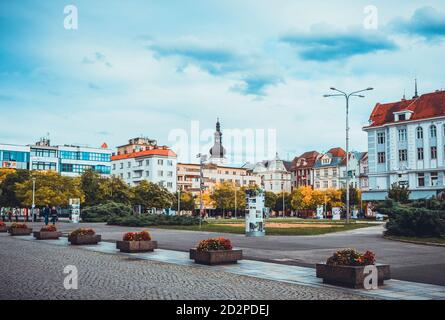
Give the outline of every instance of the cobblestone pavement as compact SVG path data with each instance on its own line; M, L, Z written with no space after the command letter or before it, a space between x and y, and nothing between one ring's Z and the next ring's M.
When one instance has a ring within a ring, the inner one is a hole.
M93 252L76 247L62 247L35 241L25 241L0 233L0 299L162 299L238 299L293 299L297 300L356 299L370 299L334 289L316 288L278 282L191 267L134 259L123 256ZM79 290L66 290L63 285L64 276L63 270L66 265L76 265L79 273Z
M195 232L179 230L167 230L152 228L148 228L153 237L158 242L159 248L180 251L187 251L199 241L210 237L225 236L230 238L235 247L242 249L245 257L253 260L268 261L296 265L306 267L314 267L315 263L324 261L336 250L353 247L360 251L370 250L375 252L379 263L391 265L392 278L400 280L433 284L445 286L445 277L443 271L445 267L445 248L405 243L382 238L383 225L344 232L314 236L269 236L262 238L250 238L237 234L228 234L205 232ZM108 226L102 223L83 223L79 225L67 223L59 223L58 226L61 231L66 232L71 231L80 226L93 228L100 234L104 240L120 240L124 232L140 230L145 228L136 228L113 226ZM42 223L30 223L29 225L37 229L41 227Z

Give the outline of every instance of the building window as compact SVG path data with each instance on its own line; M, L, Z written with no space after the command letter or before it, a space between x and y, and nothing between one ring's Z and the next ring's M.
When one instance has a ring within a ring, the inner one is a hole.
M173 183L171 182L167 182L167 186L168 188L172 188L173 187Z
M328 175L328 169L324 169L324 177L327 177Z
M316 170L316 177L319 178L320 176L320 170Z
M146 166L149 166L150 165L150 161L151 160L147 159L145 161Z
M173 166L173 161L171 160L167 160L167 165L169 166Z
M130 168L131 166L131 162L127 162L127 167Z
M337 169L334 168L333 171L333 177L337 177Z
M149 177L149 171L146 171L146 177Z
M172 171L168 171L167 174L168 177L172 177L173 176L173 172Z
M332 181L332 186L333 188L337 188L337 181L335 180Z
M437 136L437 129L435 125L432 125L430 128L430 137L432 138L436 138Z
M378 144L385 144L385 133L383 132L379 132L377 135Z
M423 129L422 127L418 127L416 131L417 135L417 139L422 140L423 138Z
M327 189L329 185L328 186L328 181L323 181L323 188Z
M403 150L399 150L399 161L402 162L406 162L408 159L407 154L407 150L405 149L401 149Z
M381 164L385 163L386 161L385 152L379 152L378 155L378 163Z
M123 169L124 165L124 164L122 161L120 164L120 169Z
M318 189L320 189L320 183L318 182L315 183L315 188Z
M437 147L433 146L432 148L431 146L431 158L432 160L437 159Z
M158 159L158 165L163 165L163 160L162 159Z
M113 164L113 170L116 170L116 164Z
M424 160L424 149L422 148L417 148L417 159L420 160Z
M423 173L419 173L418 176L418 187L424 187L425 185L425 174Z
M162 177L163 175L163 171L161 170L158 171L158 176Z
M407 139L407 130L405 129L399 129L398 131L399 141L402 142L406 141Z
M431 186L436 187L434 186L438 186L438 174L437 172L435 173L431 173Z
M130 179L131 178L131 174L129 171L127 174L127 178Z

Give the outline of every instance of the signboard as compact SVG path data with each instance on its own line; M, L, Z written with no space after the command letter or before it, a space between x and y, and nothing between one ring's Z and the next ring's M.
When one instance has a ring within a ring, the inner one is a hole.
M246 207L245 228L246 236L254 237L265 236L265 218L267 211L264 205L265 203L265 194L263 190L257 190L253 189L251 190L246 190Z
M323 205L319 205L320 206L317 206L316 217L317 219L321 219L325 218L323 216L324 209Z
M341 220L341 208L339 207L333 207L332 210L332 220Z
M80 221L80 199L78 198L70 198L69 201L70 210L71 218L71 222L74 223L79 223Z
M4 168L16 169L17 167L17 162L13 161L3 161L2 166Z
M352 218L354 219L358 219L358 214L359 210L355 209L352 211Z

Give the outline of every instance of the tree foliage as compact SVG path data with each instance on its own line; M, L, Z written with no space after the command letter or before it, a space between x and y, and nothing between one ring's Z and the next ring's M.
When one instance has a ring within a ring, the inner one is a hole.
M81 188L81 183L79 178L66 177L52 171L33 171L27 180L15 184L17 198L20 200L22 205L30 207L32 204L32 178L35 178L35 186L36 190L35 195L35 202L36 206L42 206L46 205L55 206L68 206L70 198L80 198L82 203L85 198Z
M143 180L138 185L133 188L133 196L132 203L135 205L142 205L145 209L149 209L153 208L162 209L170 208L174 200L174 195L170 193L167 189L154 183Z
M409 198L410 192L408 188L408 186L401 186L397 183L393 183L390 189L388 194L388 198L400 203L405 203L409 202Z
M4 169L0 169L0 206L17 207L21 206L21 200L17 196L16 183L22 183L28 179L29 179L29 171L25 170Z

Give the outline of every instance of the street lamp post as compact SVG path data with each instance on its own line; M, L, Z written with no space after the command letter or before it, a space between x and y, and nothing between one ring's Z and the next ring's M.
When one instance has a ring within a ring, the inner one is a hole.
M36 178L33 177L32 180L32 211L33 221L36 222L35 211L35 186Z
M203 180L203 162L207 160L207 156L200 153L196 157L200 159L200 213L199 211L200 218L199 223L200 221L200 229L202 225L203 206L203 198L202 200L204 183Z
M357 97L364 98L365 96L358 93L374 90L370 86L369 88L349 93L344 92L333 87L329 88L334 91L339 92L338 94L327 94L323 97L345 97L346 101L346 222L349 223L350 217L350 205L349 184L349 101L350 97Z
M181 190L179 184L178 186L178 216L180 213L180 196Z

